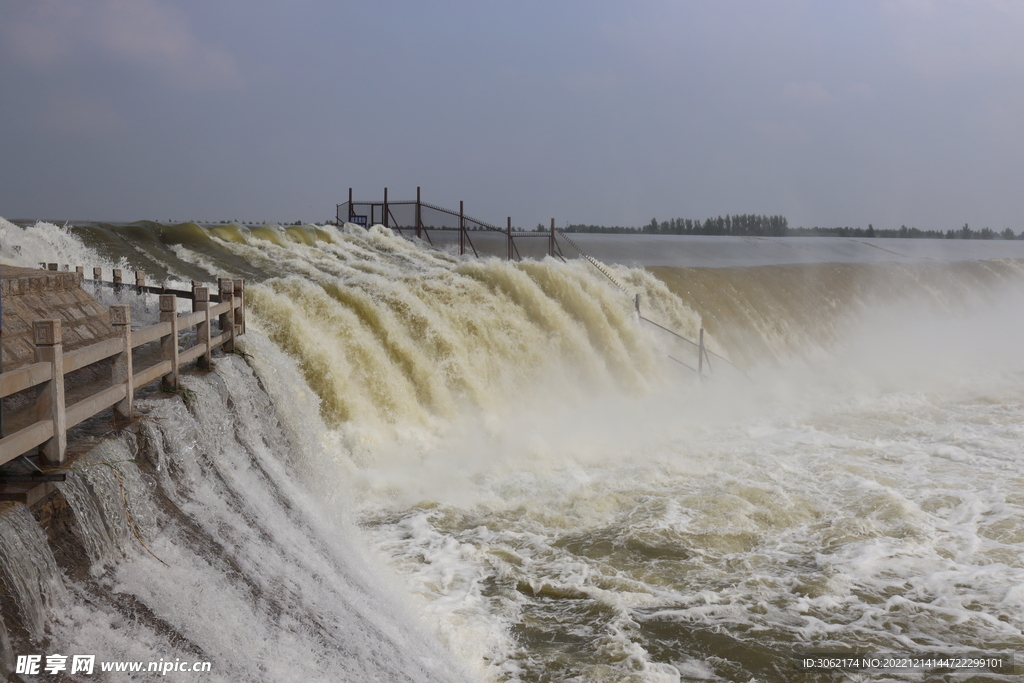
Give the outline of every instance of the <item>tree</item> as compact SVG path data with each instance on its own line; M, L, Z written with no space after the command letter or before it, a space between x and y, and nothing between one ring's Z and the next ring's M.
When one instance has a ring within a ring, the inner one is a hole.
M1007 227L1001 234L1002 239L1007 240L1012 240L1017 238L1014 232L1011 228Z

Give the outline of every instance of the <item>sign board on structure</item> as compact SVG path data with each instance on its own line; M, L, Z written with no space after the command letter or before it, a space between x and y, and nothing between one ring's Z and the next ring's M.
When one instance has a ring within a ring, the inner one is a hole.
M356 224L365 228L368 224L368 219L367 215L349 215L349 222Z

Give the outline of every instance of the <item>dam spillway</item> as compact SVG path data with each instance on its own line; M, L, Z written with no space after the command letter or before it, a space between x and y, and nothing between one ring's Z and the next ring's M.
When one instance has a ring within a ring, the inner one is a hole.
M741 365L753 378L700 383L665 361L675 342L637 322L632 302L586 262L470 260L404 240L387 231L317 227L308 242L277 234L177 231L121 252L152 273L162 266L184 278L221 271L253 280L246 358L232 356L205 377L190 379L194 403L171 398L152 406L138 465L117 464L143 538L165 567L139 547L115 516L83 511L76 518L97 520L79 552L85 571L63 579L40 609L55 622L48 637L68 648L99 647L112 658L208 657L221 676L244 680L359 680L400 652L475 680L793 680L793 655L826 648L878 652L1007 652L1021 648L1021 477L1021 260L963 251L843 261L848 244L824 240L806 262L728 263L723 267L607 265L617 281L641 294L653 317L692 335L704 326L714 347ZM16 235L27 252L33 240L67 251L116 242L116 228L68 230L36 226L4 235L4 250ZM117 488L103 465L83 472L85 492ZM435 680L437 671L395 662L408 680Z

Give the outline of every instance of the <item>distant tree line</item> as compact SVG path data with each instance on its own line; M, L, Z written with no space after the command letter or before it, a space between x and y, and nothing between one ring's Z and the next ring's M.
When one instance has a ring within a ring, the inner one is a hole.
M580 224L566 226L564 232L599 233L628 233L686 235L730 235L753 236L783 236L787 234L788 222L785 217L747 214L721 216L700 220L677 218L660 222L654 217L647 225L635 227L584 225Z
M1003 239L1007 240L1024 239L1024 231L1018 237L1012 229L1007 227L1001 232L997 232L987 227L977 230L972 230L966 222L961 229L944 231L938 230L921 230L915 227L909 228L903 224L899 229L874 229L871 223L867 229L846 227L828 228L815 227L811 228L798 227L790 229L787 234L793 236L816 236L910 238L957 239Z
M564 232L693 235L784 236L816 236L900 238L967 239L1024 239L1024 231L1018 236L1010 227L998 232L986 227L975 231L966 224L959 230L923 230L903 225L898 229L875 229L871 223L866 229L849 227L800 227L790 228L785 216L774 216L743 214L697 220L678 218L659 222L656 218L641 227L571 224L564 228ZM548 230L543 225L538 224L536 231Z

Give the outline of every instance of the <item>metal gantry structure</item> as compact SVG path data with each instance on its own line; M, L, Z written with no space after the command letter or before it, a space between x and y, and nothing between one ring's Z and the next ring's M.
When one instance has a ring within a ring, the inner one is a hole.
M470 237L470 232L481 230L502 233L506 236L506 259L523 260L515 243L516 238L547 238L547 255L565 260L555 236L560 237L634 302L639 320L647 322L692 346L697 351L696 368L670 355L670 359L690 369L702 380L706 378L705 369L712 372L711 357L716 357L746 376L745 372L723 356L707 349L704 339L705 331L702 326L699 330L699 341L694 341L642 315L640 311L640 295L632 293L617 280L607 267L589 255L573 240L557 229L553 217L548 231L512 231L512 217L507 218L506 228L502 229L484 221L466 215L464 202L460 200L458 212L422 201L421 188L417 187L416 200L389 200L388 188L384 188L382 201L357 201L353 199L353 189L349 188L348 201L336 205L336 221L339 226L346 222L366 227L379 224L403 235L408 231L432 244L429 232L437 230L459 230L459 255L466 255L468 246L475 256L480 256Z
M336 224L351 223L365 227L378 224L396 231L403 236L408 232L433 244L430 232L458 230L459 236L459 255L465 255L469 249L475 256L479 254L469 235L475 231L488 231L503 234L506 238L505 256L507 260L522 260L515 240L523 238L548 238L547 252L550 256L564 259L556 239L555 219L551 219L549 231L513 231L511 217L507 218L506 227L502 228L466 214L464 201L460 201L458 211L422 201L421 188L417 187L415 200L389 200L388 188L384 188L382 201L358 201L353 198L353 189L349 188L348 201L336 205Z

